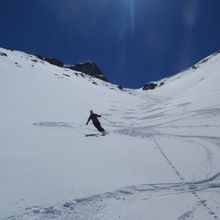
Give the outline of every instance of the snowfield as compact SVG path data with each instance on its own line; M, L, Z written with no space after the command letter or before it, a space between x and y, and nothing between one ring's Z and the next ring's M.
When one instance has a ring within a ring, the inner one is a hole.
M203 60L194 66L172 77L163 79L164 85L151 91L125 89L122 91L116 86L71 70L54 66L31 55L16 51L7 50L0 48L0 188L0 220L47 220L51 219L62 220L144 220L205 220L220 219L220 71L220 54L216 53ZM88 118L90 109L97 113L102 115L101 122L103 126L110 134L101 137L91 123L87 127L85 124Z

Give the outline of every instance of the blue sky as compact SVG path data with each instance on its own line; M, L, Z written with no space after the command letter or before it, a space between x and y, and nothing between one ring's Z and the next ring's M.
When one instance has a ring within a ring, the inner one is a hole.
M220 0L214 0L96 0L2 0L0 10L0 46L13 48L30 53L56 57L69 64L73 64L89 60L94 61L111 81L122 86L133 88L137 88L150 81L156 80L174 74L191 65L208 55L220 49Z

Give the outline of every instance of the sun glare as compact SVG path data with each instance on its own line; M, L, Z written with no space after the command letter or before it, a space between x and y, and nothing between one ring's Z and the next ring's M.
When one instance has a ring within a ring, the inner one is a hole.
M123 4L124 4L124 8L127 18L127 22L128 22L132 32L133 34L135 27L135 13L134 9L135 5L135 0L122 0Z

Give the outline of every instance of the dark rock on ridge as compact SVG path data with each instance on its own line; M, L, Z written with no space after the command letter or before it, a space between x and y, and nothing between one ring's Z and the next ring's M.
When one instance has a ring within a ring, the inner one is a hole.
M88 61L83 63L67 66L65 66L65 68L67 68L71 69L75 71L78 71L93 77L100 79L104 81L109 82L109 81L104 75L101 70L100 70L96 64L90 61ZM64 66L64 63L60 60L56 58L52 57L51 58L45 57L38 55L37 57L40 59L45 61L53 65L55 65L59 67L64 67Z
M155 89L158 85L155 83L149 83L143 86L143 90L151 90Z
M96 64L90 61L89 61L82 63L74 65L75 66L68 66L67 68L77 71L81 72L96 78L100 79L104 81L109 82L109 81L103 74Z
M51 58L45 57L39 55L37 56L40 60L41 59L53 65L55 65L59 67L64 67L64 63L63 62L56 58L52 57Z
M7 57L7 54L5 53L0 52L0 56L4 56Z

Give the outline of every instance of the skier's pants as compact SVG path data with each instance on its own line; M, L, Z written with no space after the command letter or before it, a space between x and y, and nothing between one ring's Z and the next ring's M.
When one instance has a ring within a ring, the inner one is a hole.
M97 128L97 129L99 132L103 132L106 131L102 128L100 123L98 122L96 122L92 124Z

